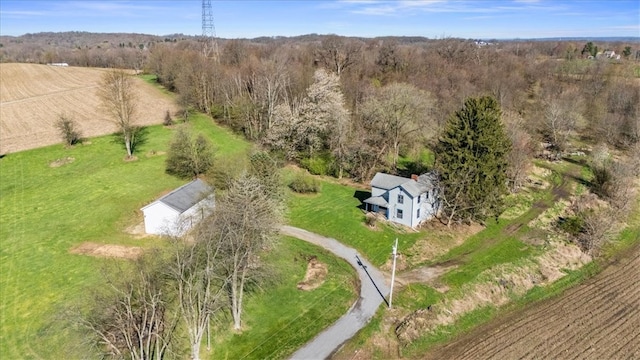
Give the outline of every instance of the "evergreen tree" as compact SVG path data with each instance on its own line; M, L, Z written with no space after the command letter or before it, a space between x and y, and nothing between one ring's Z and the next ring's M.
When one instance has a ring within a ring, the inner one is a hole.
M476 98L470 98L465 101L464 106L449 118L435 148L436 167L439 172L444 215L448 218L448 225L453 221L474 221L483 222L490 216L498 217L503 210L503 197L507 192L507 178L506 173L508 165L507 156L511 148L510 141L501 122L501 110L495 98L488 96Z
M213 164L214 150L210 141L201 134L194 138L190 131L183 127L179 127L170 145L166 161L166 169L167 173L183 178L195 177L206 172Z

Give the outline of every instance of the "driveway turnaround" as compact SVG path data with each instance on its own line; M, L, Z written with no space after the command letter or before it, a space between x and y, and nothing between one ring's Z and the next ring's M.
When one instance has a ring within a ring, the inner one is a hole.
M298 238L319 246L346 260L355 268L359 276L361 285L359 298L351 307L348 312L332 325L324 330L312 340L293 354L290 359L303 360L326 359L335 352L348 340L367 324L381 304L386 302L386 298L389 293L389 289L381 272L358 254L356 250L346 246L334 239L325 237L302 229L284 225L281 229L282 234Z

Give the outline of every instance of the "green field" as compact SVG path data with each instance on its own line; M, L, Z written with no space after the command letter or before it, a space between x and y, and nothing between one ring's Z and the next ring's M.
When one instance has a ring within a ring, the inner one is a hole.
M137 148L137 161L124 162L125 150L110 135L91 139L83 144L67 149L59 145L6 155L0 161L0 354L3 359L46 358L83 358L81 340L86 336L80 336L63 315L71 304L83 304L91 287L101 284L100 270L108 263L118 261L71 254L70 249L84 242L130 245L146 247L162 245L156 238L136 239L123 230L142 221L139 209L163 193L185 183L164 173L164 155L173 130L159 126L147 128L146 142ZM306 330L292 327L293 331L278 330L282 338L279 349L260 347L258 355L270 350L273 354L285 353L294 349L348 308L355 296L353 292L353 269L327 255L320 255L332 271L324 287L307 293L298 292L293 282L302 280L306 266L300 259L301 254L315 254L320 251L300 242L285 240L273 253L281 259L274 262L289 276L268 293L258 293L247 300L247 324L254 324L247 332L224 341L217 339L220 348L234 358L252 344L257 345L265 335L287 319L285 309L275 297L291 300L291 309L308 313L311 318L323 310L327 320L317 321ZM207 117L195 115L190 117L191 126L197 131L205 133L216 146L218 158L246 152L250 144L216 125ZM59 159L66 159L66 163L57 167L49 166ZM311 299L331 300L332 307ZM272 315L271 320L258 319L261 313ZM243 347L229 345L242 340ZM279 310L282 316L275 318Z

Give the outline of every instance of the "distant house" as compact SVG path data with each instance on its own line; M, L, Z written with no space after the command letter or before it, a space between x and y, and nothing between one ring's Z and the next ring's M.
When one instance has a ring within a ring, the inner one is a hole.
M615 51L611 50L607 50L605 51L597 54L595 58L600 59L604 58L609 59L620 60L621 56L620 55L615 53Z
M439 200L436 185L437 176L433 171L419 176L413 174L411 178L406 178L398 176L381 173L377 173L371 181L372 196L364 201L366 210L383 214L388 220L414 228L422 222L431 218L436 215L439 207Z
M183 234L199 221L213 208L214 204L213 189L201 180L197 179L180 187L165 195L141 209L144 215L145 232L149 234L178 236Z

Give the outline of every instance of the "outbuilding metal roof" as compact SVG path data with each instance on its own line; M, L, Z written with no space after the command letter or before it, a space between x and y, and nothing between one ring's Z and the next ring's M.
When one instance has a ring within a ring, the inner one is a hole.
M195 205L212 192L213 188L208 185L199 179L198 179L186 184L159 198L156 202L160 202L176 210L181 214Z

